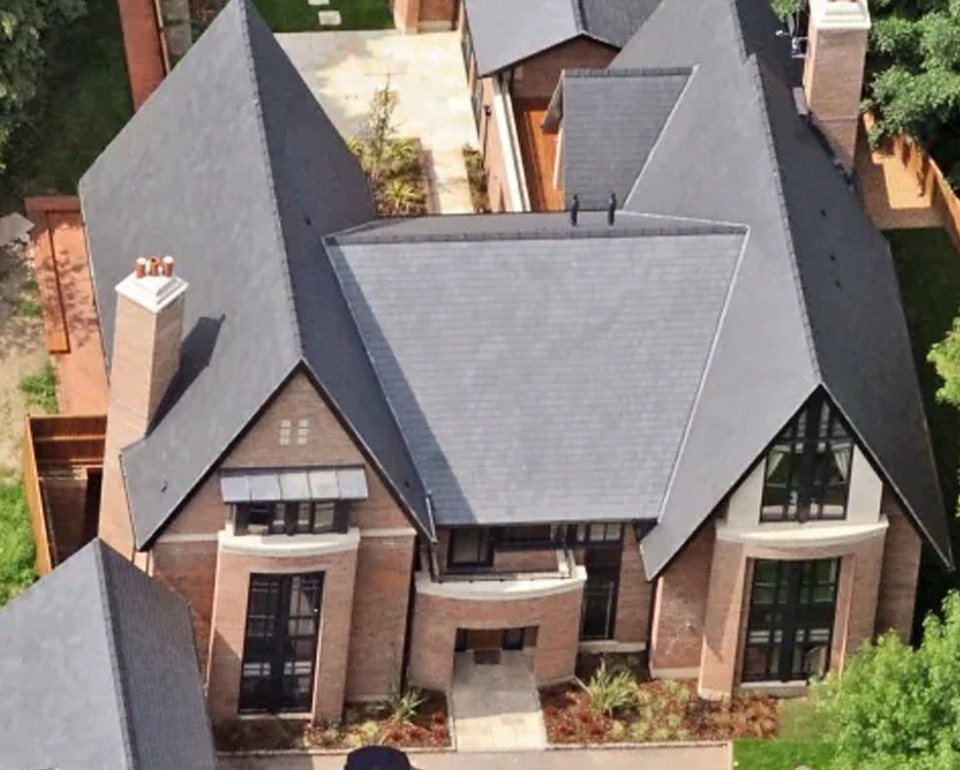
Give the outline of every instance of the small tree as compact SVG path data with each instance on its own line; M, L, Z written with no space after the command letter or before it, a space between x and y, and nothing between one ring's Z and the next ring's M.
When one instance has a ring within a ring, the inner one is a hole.
M935 395L938 401L960 408L960 315L953 322L952 327L943 340L934 344L928 353L927 360L933 364L942 382Z
M390 89L389 76L384 86L375 92L363 128L358 136L364 152L362 159L366 170L375 186L383 175L391 144L397 133L394 123L394 113L397 103L397 94Z
M903 645L895 635L889 634L857 651L849 660L842 677L833 673L813 688L818 711L837 730L836 741L837 749L833 767L838 770L954 770L960 767L960 606L960 595L952 592L943 602L943 619L930 615L925 619L923 641L917 650Z

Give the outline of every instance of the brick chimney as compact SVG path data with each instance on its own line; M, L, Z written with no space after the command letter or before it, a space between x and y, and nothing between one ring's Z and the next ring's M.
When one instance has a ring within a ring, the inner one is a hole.
M134 550L133 536L120 462L120 451L147 434L163 398L179 368L186 282L174 274L173 257L153 257L136 259L134 271L118 284L109 385L107 426L99 532L100 537L120 552L132 558Z
M807 52L803 76L803 86L807 105L817 126L829 142L841 163L848 171L852 170L859 122L859 112L869 31L871 23L867 0L810 0Z

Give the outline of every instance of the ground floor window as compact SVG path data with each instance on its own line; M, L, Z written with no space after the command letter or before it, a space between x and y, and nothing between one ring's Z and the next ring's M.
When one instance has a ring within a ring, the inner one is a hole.
M306 712L311 711L321 604L323 573L283 575L251 574L242 667L239 707L240 712Z
M587 579L584 588L581 621L580 639L584 641L612 639L614 635L621 560L621 549L617 547L586 550L585 555L585 564Z
M745 642L742 681L798 681L825 674L828 669L835 617L837 588L840 568L839 558L807 561L754 560L747 633Z

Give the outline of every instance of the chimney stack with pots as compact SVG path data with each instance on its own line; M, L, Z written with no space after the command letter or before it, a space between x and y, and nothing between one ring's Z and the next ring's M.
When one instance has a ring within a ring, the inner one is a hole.
M112 355L110 362L108 413L99 535L119 552L133 556L133 537L120 465L120 453L123 448L141 439L148 433L161 403L179 368L183 330L185 293L189 284L175 274L175 263L172 257L149 256L136 259L132 272L117 285Z
M807 49L803 77L803 87L806 103L815 124L831 146L846 171L850 172L853 166L859 123L859 112L869 31L871 23L867 0L810 0Z

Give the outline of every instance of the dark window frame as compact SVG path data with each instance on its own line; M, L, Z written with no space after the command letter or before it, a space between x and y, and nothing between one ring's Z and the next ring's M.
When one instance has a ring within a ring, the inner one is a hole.
M324 572L290 574L252 573L250 577L240 677L238 713L307 713L311 711L315 685L324 582Z
M753 560L746 630L743 642L741 677L742 682L783 681L797 681L824 674L829 670L837 607L837 599L843 562L838 558L825 559L796 561L770 560ZM819 671L807 670L810 660L806 659L810 647L824 649L824 657ZM755 671L748 668L748 657L758 652L763 655L763 665ZM761 570L774 570L773 583L758 583ZM764 641L752 641L751 637L765 635ZM815 633L822 636L825 629L826 636L818 640L812 638ZM797 656L799 644L801 656L799 666ZM822 579L824 570L830 579Z
M234 520L235 534L240 535L254 534L271 535L284 534L290 536L301 534L343 534L348 530L349 514L348 506L342 500L304 500L302 501L284 501L249 503L238 503L234 505ZM329 524L320 525L324 520L321 513L332 508L332 516ZM265 521L251 522L253 509L260 509L257 517L263 517ZM309 506L306 519L303 515L303 506ZM251 527L266 528L261 531L251 531Z
M540 550L556 548L563 543L560 539L562 530L554 525L547 524L545 525L522 525L507 527L497 527L492 531L495 548L502 551Z
M625 525L621 522L588 522L568 525L566 535L567 544L574 547L595 548L622 547L625 534ZM603 527L603 537L596 537L594 528ZM611 530L615 528L615 537L607 537Z
M489 568L493 566L494 554L494 540L490 529L479 527L472 527L468 528L456 528L450 529L447 547L447 566L448 570ZM476 558L471 560L455 561L455 555L456 549L455 538L474 534L478 536L475 551Z
M767 449L763 466L763 485L760 510L760 522L765 523L774 522L841 521L846 519L855 443L851 429L824 392L818 392L805 404ZM841 483L830 483L830 471L832 462L838 465L837 451L845 452ZM779 457L776 468L783 464L786 479L782 482L772 480L771 463L774 457ZM839 512L831 510L838 503L828 501L828 494L839 491L842 498Z

